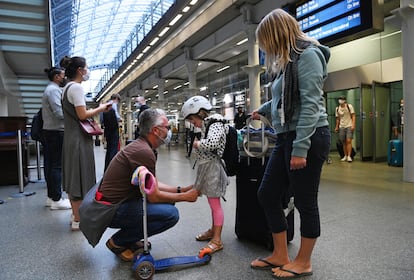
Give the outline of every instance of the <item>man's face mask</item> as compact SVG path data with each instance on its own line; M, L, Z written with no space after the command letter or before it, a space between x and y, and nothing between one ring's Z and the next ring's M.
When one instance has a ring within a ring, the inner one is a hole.
M170 130L168 130L167 135L164 139L160 139L163 141L163 144L168 145L170 143L172 136L172 131Z
M162 144L168 145L170 143L172 136L172 131L169 129L168 128L167 134L165 138L161 138L158 134L157 136L162 142Z
M338 101L340 105L341 103L341 105L345 103L345 100L339 99Z

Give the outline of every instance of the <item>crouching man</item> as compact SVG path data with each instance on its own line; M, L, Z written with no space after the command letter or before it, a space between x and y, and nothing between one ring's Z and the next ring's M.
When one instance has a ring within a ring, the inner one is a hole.
M160 109L148 109L141 114L139 120L140 134L139 138L128 145L112 159L104 175L100 190L102 194L102 200L112 203L117 203L128 197L118 209L110 225L111 228L120 228L106 243L106 246L115 254L125 261L132 261L134 254L143 249L143 210L142 195L138 186L131 185L131 177L135 169L139 166L144 166L156 177L156 165L157 155L156 150L160 145L168 143L171 137L167 118L164 111ZM172 227L179 221L178 209L172 204L180 201L195 202L200 194L190 186L180 188L180 187L168 185L157 181L155 189L152 193L147 195L148 236L154 235L163 232Z

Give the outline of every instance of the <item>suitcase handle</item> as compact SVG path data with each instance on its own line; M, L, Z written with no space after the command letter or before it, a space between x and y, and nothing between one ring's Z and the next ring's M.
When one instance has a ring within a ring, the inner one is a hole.
M261 141L262 139L261 146L261 152L256 152L250 151L250 124L252 120L253 120L251 116L246 119L246 124L247 132L244 136L243 141L243 148L245 152L249 157L258 158L264 158L267 152L269 144L267 137L265 137L265 127L272 127L272 126L268 119L261 115L259 115L260 117L259 121L261 122Z

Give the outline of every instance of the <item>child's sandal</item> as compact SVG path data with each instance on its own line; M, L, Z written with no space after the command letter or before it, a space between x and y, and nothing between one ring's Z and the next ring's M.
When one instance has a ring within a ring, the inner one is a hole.
M206 247L208 247L211 251L211 253L214 253L218 251L223 249L223 243L220 241L212 239L212 241L211 239Z
M211 229L210 229L206 231L197 235L195 239L198 241L208 241L212 239L213 235L213 233Z

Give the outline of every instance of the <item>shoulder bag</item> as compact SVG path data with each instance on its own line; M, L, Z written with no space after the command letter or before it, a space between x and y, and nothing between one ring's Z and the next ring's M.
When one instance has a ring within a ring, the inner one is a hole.
M102 178L91 188L85 196L81 204L79 209L80 219L80 229L90 244L94 247L98 244L102 236L105 231L110 225L115 214L120 205L130 197L127 197L118 203L114 204L105 201L101 201L96 199L100 195L99 188L102 182Z

